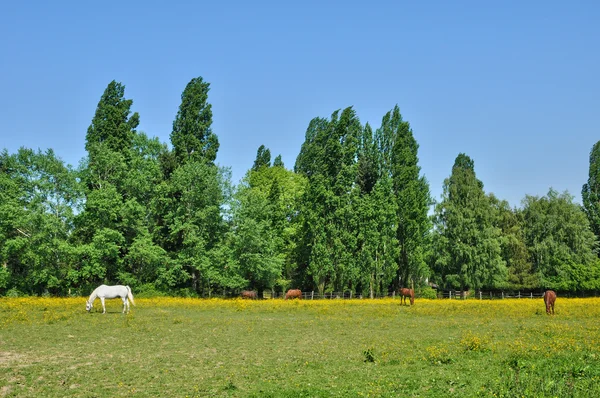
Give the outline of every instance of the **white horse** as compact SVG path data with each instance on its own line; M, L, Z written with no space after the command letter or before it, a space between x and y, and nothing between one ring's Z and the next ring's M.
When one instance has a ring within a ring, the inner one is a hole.
M134 299L131 290L129 286L117 285L113 286L101 285L94 290L91 294L86 302L86 311L90 311L93 307L93 303L95 299L99 297L101 301L103 309L103 315L106 311L105 306L105 299L110 299L120 297L123 302L123 313L129 312L129 300L135 307Z

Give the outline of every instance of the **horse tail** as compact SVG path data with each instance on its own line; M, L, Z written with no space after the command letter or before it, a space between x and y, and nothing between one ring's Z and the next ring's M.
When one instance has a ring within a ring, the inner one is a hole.
M128 299L129 299L134 306L135 306L134 298L133 297L132 292L129 286L126 286L127 290Z

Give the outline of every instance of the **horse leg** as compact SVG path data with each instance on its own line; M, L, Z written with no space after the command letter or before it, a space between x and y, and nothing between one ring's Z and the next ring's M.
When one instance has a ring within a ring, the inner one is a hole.
M103 315L106 312L105 307L105 299L104 297L100 297L101 302L103 309Z
M123 313L127 312L126 311L127 305L127 298L122 298L123 306L122 314Z

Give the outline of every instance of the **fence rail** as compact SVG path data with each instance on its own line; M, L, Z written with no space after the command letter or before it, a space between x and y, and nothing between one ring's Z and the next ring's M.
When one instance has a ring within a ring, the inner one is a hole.
M522 291L473 291L463 292L454 290L448 291L437 291L437 299L471 299L485 300L508 299L541 299L544 292ZM328 292L320 294L316 291L302 291L302 298L307 300L344 299L368 299L371 295L365 295L348 292ZM586 292L572 292L558 293L562 297L598 297L598 291L590 291ZM374 294L373 298L377 299L386 298L395 298L400 296L395 292L384 293ZM285 298L285 293L265 291L264 298ZM418 289L415 294L415 298L420 298Z

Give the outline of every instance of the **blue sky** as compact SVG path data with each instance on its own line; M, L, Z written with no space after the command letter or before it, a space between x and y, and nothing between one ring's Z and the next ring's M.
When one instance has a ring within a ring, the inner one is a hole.
M597 119L600 112L600 2L516 1L491 2L481 1L314 1L290 2L257 0L209 2L108 1L6 2L0 3L0 147L14 153L20 146L53 150L66 162L75 166L85 154L85 135L103 90L112 79L125 84L125 94L141 117L140 130L167 143L183 89L192 78L200 76L211 84L209 100L213 107L213 130L221 141L217 162L232 169L233 183L237 183L251 166L261 143L269 148L274 157L280 153L286 166L292 169L310 119L329 116L334 110L353 105L361 121L379 127L382 116L398 103L404 119L409 121L419 145L420 165L431 186L432 195L438 200L457 154L464 152L474 160L476 172L486 190L518 207L526 194L544 196L550 187L560 191L568 190L581 203L581 186L588 180L589 152L600 136Z

